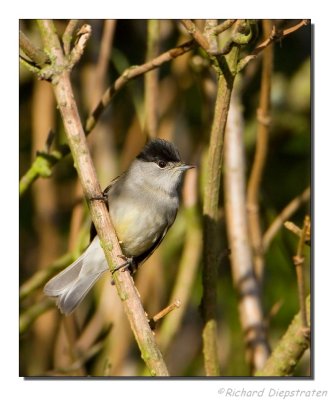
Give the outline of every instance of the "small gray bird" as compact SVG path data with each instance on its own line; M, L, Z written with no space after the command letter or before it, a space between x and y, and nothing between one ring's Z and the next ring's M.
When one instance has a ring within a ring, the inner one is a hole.
M129 259L129 267L132 272L154 252L175 220L179 205L181 178L184 172L193 166L187 165L182 162L178 151L172 143L159 139L154 139L147 144L131 164L127 171L112 181L110 185L105 189L104 193L114 227L124 255ZM60 311L65 314L69 314L77 307L94 284L108 268L106 260L94 227L92 226L93 239L84 253L68 267L50 280L44 287L45 294L51 297L55 297Z

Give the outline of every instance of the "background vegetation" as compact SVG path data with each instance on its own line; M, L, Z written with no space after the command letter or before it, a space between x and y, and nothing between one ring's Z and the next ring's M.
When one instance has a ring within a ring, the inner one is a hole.
M226 161L240 152L239 164L245 183L243 208L248 226L244 251L250 255L250 269L255 278L261 325L259 329L265 350L262 359L266 360L300 309L300 296L296 276L299 265L294 256L304 254L303 277L306 295L311 291L310 246L300 246L300 237L282 225L287 219L302 228L305 216L310 214L311 148L310 94L311 72L311 27L306 23L299 26L300 20L253 21L236 21L218 36L218 49L227 50L226 59L237 46L239 60L254 55L235 78L225 138L221 180L213 237L207 225L205 208L210 168L209 142L216 113L217 71L211 64L220 59L212 52L204 51L195 32L206 32L211 21L195 21L197 31L192 30L191 21L162 20L158 21L134 20L106 21L77 21L74 33L84 24L89 24L93 31L79 62L72 71L71 80L82 122L84 126L104 93L128 67L142 65L175 47L194 39L189 49L165 62L149 72L145 71L118 88L87 138L101 186L106 187L110 180L125 170L149 137L159 137L175 142L185 162L196 164L196 169L188 172L184 182L183 203L175 223L160 247L134 277L145 310L150 318L179 298L181 305L155 324L155 336L171 375L178 376L248 376L260 371L262 361L257 362L257 346L245 319L242 302L250 294L240 290L234 259L235 253L227 220L235 218L235 209L228 211L229 188L227 180L234 167ZM90 217L70 154L60 157L66 137L50 83L36 78L28 54L20 53L23 58L20 74L20 273L20 374L25 376L48 375L134 376L148 374L109 274L96 285L76 312L69 317L61 317L52 300L44 298L42 288L47 279L66 266L82 252L89 240ZM252 171L261 144L267 150L255 195L250 187ZM48 170L41 166L42 176L31 182L26 177L37 153L55 165ZM43 47L36 22L23 20L19 27L35 46ZM205 337L206 301L213 302L214 341ZM298 376L311 375L310 352L306 351L295 369L288 372ZM226 49L235 29L242 22L243 36L252 34L247 43ZM207 340L214 345L213 351L217 358L217 373L210 373L210 360L203 348ZM205 282L212 271L207 259L207 247L216 249L213 259L217 267L208 287ZM54 21L58 34L62 36L70 21ZM272 25L278 30L273 41L265 50L258 47L272 36ZM264 77L264 59L270 48L272 60ZM235 152L227 135L242 138ZM260 230L258 247L254 246L252 228ZM74 35L71 47L80 39ZM303 238L309 243L308 231ZM257 215L252 221L254 208Z

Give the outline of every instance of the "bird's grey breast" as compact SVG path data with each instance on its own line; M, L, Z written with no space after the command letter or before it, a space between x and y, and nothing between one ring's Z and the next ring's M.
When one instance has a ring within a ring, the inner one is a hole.
M152 247L153 244L158 241L169 226L174 222L179 204L179 200L177 195L170 195L156 188L146 187L141 183L132 181L130 186L125 179L117 182L109 191L109 209L114 226L123 251L128 256L139 256Z

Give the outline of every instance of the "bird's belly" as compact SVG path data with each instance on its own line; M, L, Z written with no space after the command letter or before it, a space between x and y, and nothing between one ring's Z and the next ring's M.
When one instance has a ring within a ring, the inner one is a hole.
M112 220L115 227L116 233L123 251L126 256L131 257L139 256L149 249L158 239L164 230L167 223L161 218L159 214L153 216L151 212L145 211L145 217L143 217L143 210L137 207L132 209L122 207L115 212L111 211Z

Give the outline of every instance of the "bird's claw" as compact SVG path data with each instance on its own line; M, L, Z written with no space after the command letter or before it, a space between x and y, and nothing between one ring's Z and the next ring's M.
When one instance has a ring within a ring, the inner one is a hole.
M137 264L134 259L133 257L127 257L123 255L119 255L118 257L126 261L120 265L119 265L113 269L112 274L116 273L115 272L124 268L123 271L127 269L128 269L131 275L132 275L136 272L137 268Z

